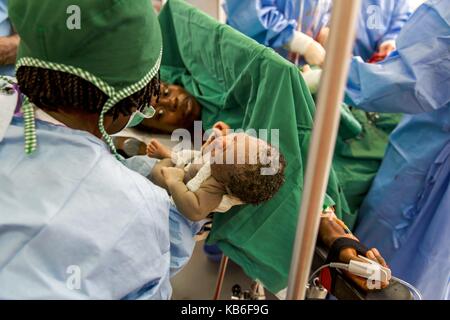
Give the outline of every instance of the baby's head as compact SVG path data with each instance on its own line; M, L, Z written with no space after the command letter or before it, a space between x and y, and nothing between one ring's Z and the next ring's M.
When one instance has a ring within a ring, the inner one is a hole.
M275 148L266 142L251 136L244 133L236 133L217 138L214 142L214 147L211 152L211 173L214 178L226 186L229 193L240 200L245 203L257 205L270 200L278 191L284 183L284 174L286 163L284 156Z

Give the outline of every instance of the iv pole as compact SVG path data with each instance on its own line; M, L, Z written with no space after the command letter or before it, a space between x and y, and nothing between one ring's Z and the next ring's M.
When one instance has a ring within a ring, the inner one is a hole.
M340 103L342 102L348 75L351 53L354 43L356 23L360 7L360 0L341 0L334 1L330 29L330 36L327 46L327 55L319 93L313 131L310 146L304 184L304 188L298 221L297 230L290 270L287 299L292 300L304 300L320 222L320 215L328 181L340 118Z

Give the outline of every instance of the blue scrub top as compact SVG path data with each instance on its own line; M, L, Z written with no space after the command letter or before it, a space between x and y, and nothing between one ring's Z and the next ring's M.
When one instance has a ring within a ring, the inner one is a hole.
M450 7L447 0L429 0L416 11L405 25L397 40L398 50L380 64L366 64L359 58L353 58L346 94L346 102L367 111L405 113L404 119L391 136L383 163L370 191L361 208L356 233L367 246L379 248L395 275L415 285L427 299L448 299L450 287L450 104Z
M148 175L152 165L143 159L126 162L135 172L116 160L104 143L89 133L51 124L40 120L36 121L38 149L32 156L25 155L23 147L23 119L16 117L8 128L4 139L0 145L0 299L169 299L171 295L170 278L189 260L194 244L193 236L200 227L189 221L173 208L166 191L152 184L144 175Z
M0 0L0 37L6 36L10 36L13 32L13 30L10 21L8 17L8 0ZM15 75L15 69L14 65L8 65L6 66L0 66L0 75L13 76Z
M379 47L383 42L396 39L402 28L412 14L412 9L408 0L362 0L361 12L359 16L355 46L353 52L354 56L361 56L364 61L367 61L378 51Z

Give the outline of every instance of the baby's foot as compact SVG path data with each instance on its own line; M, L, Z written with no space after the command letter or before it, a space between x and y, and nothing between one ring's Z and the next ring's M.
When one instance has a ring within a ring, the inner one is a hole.
M162 144L157 140L153 138L147 146L147 154L148 156L153 158L160 159L171 158L171 150Z

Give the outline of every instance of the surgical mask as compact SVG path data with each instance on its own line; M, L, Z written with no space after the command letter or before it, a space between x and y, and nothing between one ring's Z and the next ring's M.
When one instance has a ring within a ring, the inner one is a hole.
M126 126L126 128L131 128L136 126L140 124L143 120L148 119L153 117L156 112L154 108L150 105L148 105L141 111L135 111L131 116Z

